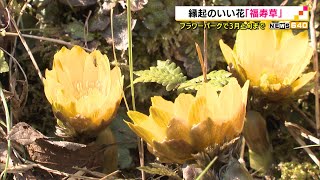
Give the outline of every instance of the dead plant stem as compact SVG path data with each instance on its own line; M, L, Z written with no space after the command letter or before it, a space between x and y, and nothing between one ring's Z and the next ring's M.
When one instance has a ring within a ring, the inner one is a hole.
M40 40L48 41L51 42L63 45L70 47L74 46L76 44L72 44L72 43L57 39L45 37L33 35L23 34L21 34L22 37L35 39ZM19 36L18 33L12 32L5 32L5 35L8 36ZM84 50L85 48L85 50L90 52L93 50L83 47Z
M206 21L202 22L204 23L204 28L205 26L203 33L203 40L204 38L203 43L204 43L203 48L204 60L203 64L204 68L203 67L204 71L204 82L207 82L207 61L208 57L207 48L207 34ZM203 0L203 6L206 6L206 4L205 0Z
M23 36L22 36L20 31L14 19L11 16L11 23L17 32L20 39L28 54L29 55L32 62L36 70L41 81L42 83L43 81L43 77L40 70L34 57L30 49Z
M314 49L313 62L313 68L316 73L315 76L314 81L314 85L315 103L315 111L316 127L318 139L320 136L320 115L319 110L320 112L319 101L319 71L318 60L317 45L316 35L315 24L315 17L317 2L317 0L310 1L313 2L310 18L310 34L311 44Z

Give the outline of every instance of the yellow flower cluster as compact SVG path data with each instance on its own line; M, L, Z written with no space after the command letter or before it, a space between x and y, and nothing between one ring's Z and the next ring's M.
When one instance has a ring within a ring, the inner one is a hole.
M289 30L276 31L268 29L262 30L239 30L233 50L220 39L220 46L227 63L235 69L244 83L242 89L234 78L218 94L213 86L205 82L195 95L181 93L174 102L168 101L159 96L151 97L152 105L149 110L149 116L136 111L129 111L128 114L133 122L126 122L133 131L147 142L149 151L163 162L170 162L183 163L191 159L193 154L203 151L208 147L225 143L240 135L243 129L249 83L253 89L257 89L272 100L277 100L289 97L296 92L314 77L315 72L302 74L308 64L313 53L313 49L308 44L308 35L306 31L295 35ZM122 96L123 78L118 66L110 70L109 59L98 51L88 54L80 46L75 46L70 50L63 48L55 54L52 70L47 70L44 85L46 97L52 105L55 116L69 127L74 128L78 133L91 132L101 128L109 124L111 119L120 103Z
M240 134L243 128L249 82L246 82L242 89L236 80L232 80L229 84L224 87L218 96L215 88L210 84L204 84L198 92L195 97L190 94L180 94L173 102L165 100L161 96L156 96L151 99L152 105L149 110L151 114L148 116L136 111L129 111L128 114L134 123L127 122L130 128L147 142L149 151L159 158L163 162L173 162L182 163L192 158L192 154L203 151L207 147L214 145L219 145L234 138Z
M238 30L235 43L233 50L220 39L220 46L227 63L233 67L239 74L242 80L250 80L250 86L258 89L272 100L277 100L288 97L296 92L314 77L315 72L313 72L302 74L306 67L309 63L313 53L313 49L308 43L308 32L306 31L302 32L297 35L294 35L291 30L271 30L267 28L264 30ZM269 22L266 22L266 27L269 27Z
M100 51L95 50L91 53L86 53L80 46L75 46L70 50L64 47L54 56L53 66L52 70L46 70L44 84L45 95L52 106L55 116L60 120L68 127L72 127L76 132L81 133L94 131L103 127L109 124L111 119L115 113L121 101L122 97L123 78L119 67L114 67L111 71L107 56L101 54Z

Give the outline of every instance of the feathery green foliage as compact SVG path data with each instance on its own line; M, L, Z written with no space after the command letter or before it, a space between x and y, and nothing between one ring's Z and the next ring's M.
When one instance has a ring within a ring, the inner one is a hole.
M217 92L218 91L230 81L233 77L231 77L231 73L228 72L224 70L219 70L217 71L211 71L211 72L207 74L207 78L208 82L209 83L213 85L217 88ZM183 92L188 91L186 92L198 90L203 81L203 75L198 77L197 77L182 83L180 85L178 88L179 93L180 92L185 91Z
M157 66L155 67L150 67L150 70L146 70L136 71L133 73L138 76L140 76L134 80L134 83L143 82L155 82L164 86L166 86L166 91L170 91L174 89L181 83L186 81L187 77L182 74L180 67L177 67L175 63L170 61L171 60L162 61L158 60L157 62Z
M199 89L203 81L203 75L192 79L187 81L186 78L181 71L180 67L177 67L175 63L169 60L163 61L157 60L157 67L150 67L150 70L143 70L133 72L139 77L134 80L134 83L143 82L155 82L164 86L166 86L166 90L169 91L176 89L180 92L188 92L195 91ZM229 82L229 80L233 78L230 73L224 70L219 70L217 71L213 71L207 74L208 83L214 85L218 91Z

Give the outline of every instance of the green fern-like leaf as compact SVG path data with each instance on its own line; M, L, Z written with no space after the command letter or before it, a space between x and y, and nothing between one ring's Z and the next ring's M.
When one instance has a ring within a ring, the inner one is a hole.
M221 90L221 88L227 84L233 77L231 77L231 73L224 70L219 70L217 71L211 71L211 72L207 74L207 78L208 82L216 87L217 91ZM180 84L179 88L178 86L178 91L181 92L188 92L195 91L199 89L203 81L203 75L192 79Z
M133 73L138 76L140 76L134 80L134 83L143 82L155 82L164 86L166 86L166 91L170 91L174 89L180 84L186 81L186 78L181 71L180 67L177 67L175 63L170 61L171 60L162 61L158 60L157 62L157 66L155 67L150 67L150 70L146 70L136 71Z

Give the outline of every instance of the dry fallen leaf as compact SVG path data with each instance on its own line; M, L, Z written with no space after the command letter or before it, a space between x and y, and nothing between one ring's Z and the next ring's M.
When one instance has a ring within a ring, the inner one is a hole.
M103 162L103 158L101 158L104 148L103 146L94 145L90 145L86 146L86 145L69 142L62 142L64 141L56 142L52 141L43 139L38 139L33 143L26 146L28 152L31 159L35 162L50 168L53 169L68 173L74 173L77 171L73 167L77 166L78 167L87 167L88 169L94 167L101 167Z
M49 168L60 171L68 173L75 173L77 170L72 167L85 167L89 169L93 167L97 168L102 167L103 161L102 155L105 150L110 146L106 145L102 145L92 144L88 145L65 141L55 141L51 140L38 131L34 129L29 125L23 122L20 122L14 126L6 138L25 146L29 155L30 159L34 162L42 165Z
M7 139L14 141L22 145L28 145L34 142L38 139L46 138L43 134L36 130L31 127L31 126L24 122L20 122L14 126L13 127L9 134L8 133Z

